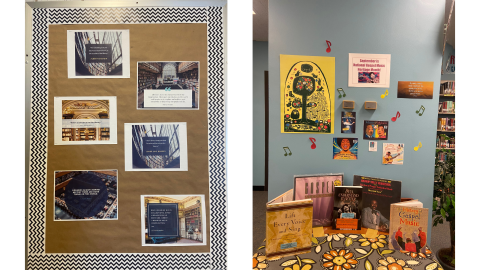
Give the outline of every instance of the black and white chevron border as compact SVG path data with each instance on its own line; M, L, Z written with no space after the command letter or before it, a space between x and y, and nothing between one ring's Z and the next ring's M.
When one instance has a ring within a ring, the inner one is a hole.
M226 269L226 181L225 126L223 13L222 7L177 7L171 8L33 8L32 46L31 111L30 148L28 210L28 254L27 269L213 269ZM145 254L141 253L89 254L45 254L45 229L47 142L48 67L48 26L52 24L103 24L105 23L207 23L208 61L208 113L210 208L210 253Z

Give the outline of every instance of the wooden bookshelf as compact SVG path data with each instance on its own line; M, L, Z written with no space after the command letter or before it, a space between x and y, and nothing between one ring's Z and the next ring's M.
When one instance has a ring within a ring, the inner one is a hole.
M450 123L455 129L455 87L454 80L442 80L441 82L439 94L439 102L444 104L442 108L439 103L439 110L446 110L451 112L438 112L437 127L437 138L438 144L442 144L442 140L438 138L443 133L449 133L449 135L444 134L449 138L451 144L453 140L453 147L455 143L455 130L447 130L442 128L448 128ZM448 147L448 148L437 145L435 150L455 150L455 148ZM449 105L449 101L453 101L453 105ZM445 124L445 120L441 121L441 119L447 119ZM447 117L451 115L453 117ZM451 121L449 120L454 119Z
M146 89L151 89L151 85L156 84L157 82L157 78L156 74L140 69L138 71L138 82L137 84L139 92L142 92Z

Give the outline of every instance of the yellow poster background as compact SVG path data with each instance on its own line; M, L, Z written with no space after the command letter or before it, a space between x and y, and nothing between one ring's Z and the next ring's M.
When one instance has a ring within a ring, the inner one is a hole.
M334 134L335 80L335 57L312 56L280 55L280 74L281 102L280 106L281 110L281 133L301 133L330 134Z

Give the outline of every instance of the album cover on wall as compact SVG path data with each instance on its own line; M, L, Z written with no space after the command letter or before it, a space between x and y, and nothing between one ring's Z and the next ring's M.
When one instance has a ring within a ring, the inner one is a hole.
M402 143L384 143L383 146L383 153L382 164L389 165L403 165L404 157L404 144Z
M350 112L342 111L341 114L341 133L352 134L356 133L355 132L356 124L356 112Z
M368 140L387 140L389 131L388 130L388 121L382 121L364 120L364 128L363 139Z
M333 138L333 159L344 160L357 160L358 146L358 138Z

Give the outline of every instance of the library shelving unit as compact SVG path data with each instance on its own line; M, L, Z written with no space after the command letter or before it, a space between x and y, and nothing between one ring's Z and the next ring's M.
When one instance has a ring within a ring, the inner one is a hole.
M146 89L151 89L150 87L154 84L156 83L156 75L147 71L140 69L138 71L138 89L140 93L142 92Z
M437 154L441 154L442 151L445 150L455 151L455 94L455 80L442 80L440 86L437 129L437 142L436 149L439 150Z

